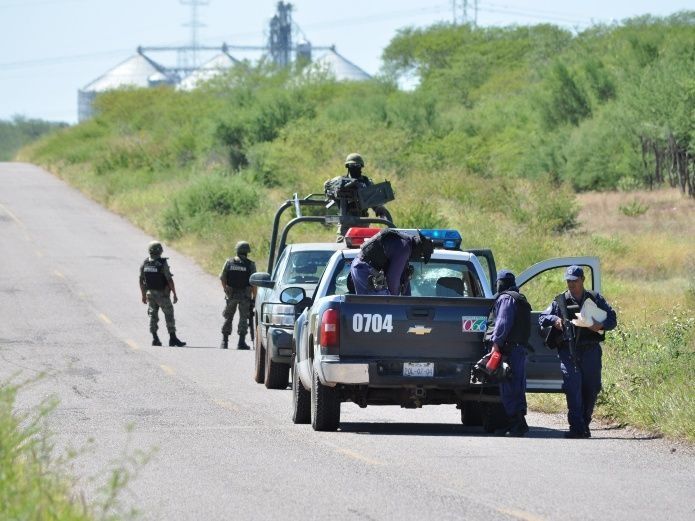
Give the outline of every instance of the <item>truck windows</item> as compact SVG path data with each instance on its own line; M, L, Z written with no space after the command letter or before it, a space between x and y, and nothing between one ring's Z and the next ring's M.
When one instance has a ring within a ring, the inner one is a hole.
M484 297L484 292L482 284L472 264L465 261L452 261L432 259L428 264L420 263L413 263L414 273L411 279L411 296L424 297ZM341 260L336 269L329 285L327 295L341 295L348 294L347 279L350 269L350 260Z
M283 275L283 283L288 284L317 284L331 256L334 252L330 250L325 251L300 251L292 252L288 260L288 265Z

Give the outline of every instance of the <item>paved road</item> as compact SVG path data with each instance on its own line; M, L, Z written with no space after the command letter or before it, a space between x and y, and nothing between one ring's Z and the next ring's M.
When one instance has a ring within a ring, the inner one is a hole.
M217 278L203 272L192 260L166 247L181 299L175 310L181 338L190 343L186 348L150 347L145 306L139 302L137 271L150 237L38 168L24 164L0 162L0 377L46 375L22 391L18 405L23 408L54 394L61 402L48 421L58 447L88 447L72 467L88 497L93 497L111 465L136 449L156 451L121 498L126 506L136 506L143 519L222 520L234 519L459 520L695 519L695 456L691 448L619 429L597 428L592 440L563 440L564 422L557 416L530 414L531 434L525 439L494 438L460 425L458 411L451 405L412 411L391 407L361 409L344 404L341 430L336 433L314 433L309 426L293 426L290 421L291 391L270 391L252 381L253 352L217 350L223 302Z

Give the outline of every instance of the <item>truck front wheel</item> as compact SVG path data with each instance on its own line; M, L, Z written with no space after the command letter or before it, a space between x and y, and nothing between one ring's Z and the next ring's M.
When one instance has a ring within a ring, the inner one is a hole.
M266 349L265 364L265 374L264 379L266 388L271 389L286 389L289 382L289 372L290 368L289 364L284 364L272 361L270 350Z
M340 422L340 408L341 404L337 389L321 384L318 374L315 369L313 373L311 395L311 420L312 428L317 431L336 431Z
M265 376L265 350L262 343L260 337L260 335L257 331L256 335L255 346L255 355L254 378L255 383L263 383Z

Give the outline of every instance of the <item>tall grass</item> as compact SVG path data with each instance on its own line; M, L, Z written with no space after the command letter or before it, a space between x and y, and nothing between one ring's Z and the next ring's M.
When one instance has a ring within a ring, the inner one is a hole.
M59 403L56 399L50 398L31 408L18 412L16 404L17 396L25 384L18 385L10 381L1 381L0 386L0 520L75 521L112 521L135 518L136 511L123 505L121 501L122 492L152 456L153 451L133 450L126 448L120 461L115 462L103 471L103 475L93 478L102 484L88 502L78 487L78 480L73 477L72 469L77 457L90 450L88 445L77 451L70 449L58 453L47 428L51 415Z

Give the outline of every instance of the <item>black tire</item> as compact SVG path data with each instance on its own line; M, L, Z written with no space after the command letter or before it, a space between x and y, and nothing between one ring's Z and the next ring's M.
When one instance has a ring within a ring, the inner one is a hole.
M311 392L305 389L298 374L297 368L296 357L293 357L292 380L293 406L293 411L292 420L294 424L309 424L311 421Z
M500 403L484 403L482 410L482 425L486 433L491 433L506 426L508 421L503 405Z
M474 427L481 426L483 422L482 413L482 403L475 401L464 401L461 405L461 421L464 426L469 427Z
M271 361L271 352L266 349L265 352L265 369L264 382L267 389L286 389L289 383L289 374L290 368L289 364L283 364Z
M336 431L340 422L340 408L341 404L337 390L338 389L322 385L315 370L314 370L312 379L311 400L311 422L312 428L316 431Z
M255 357L254 378L255 383L264 383L265 373L265 350L260 340L260 336L257 333L255 343Z

